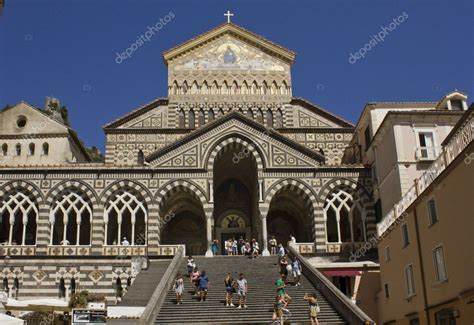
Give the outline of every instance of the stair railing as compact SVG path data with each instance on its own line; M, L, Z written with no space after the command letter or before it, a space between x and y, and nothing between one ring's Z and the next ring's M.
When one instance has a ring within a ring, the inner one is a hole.
M347 297L330 281L325 276L309 263L309 261L301 255L293 244L288 244L288 254L292 259L296 258L301 262L303 275L310 281L325 298L333 307L336 311L344 320L350 324L365 324L363 325L375 324L375 322Z
M149 325L154 323L157 316L164 302L169 289L175 281L175 277L180 266L182 259L184 256L184 245L180 245L175 254L171 262L167 268L163 276L157 286L155 290L138 321L137 320L137 324L142 325Z

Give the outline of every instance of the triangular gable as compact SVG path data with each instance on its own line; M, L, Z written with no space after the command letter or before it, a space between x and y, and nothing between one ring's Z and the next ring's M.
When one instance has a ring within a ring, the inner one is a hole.
M291 105L302 108L295 110L295 119L298 123L297 127L348 127L353 128L354 126L352 123L328 111L323 108L312 103L302 98L292 98Z
M136 127L140 127L139 125L135 125L135 119L137 123L143 122L143 120L149 116L142 116L154 109L160 106L167 105L169 100L166 98L158 98L154 100L140 107L139 107L123 116L103 126L104 129L108 129L117 128L127 123L132 122L129 124ZM142 123L142 127L146 127ZM150 118L151 120L151 115Z
M235 24L231 23L225 23L217 27L179 45L163 53L163 58L166 64L174 58L192 50L201 45L222 36L226 34L230 34L251 44L274 56L276 56L285 61L291 63L294 61L295 53L262 37Z
M256 122L235 111L233 111L221 118L195 131L172 144L157 151L145 158L151 167L169 169L181 168L206 169L206 161L214 147L227 138L234 137L245 139L259 152L265 168L315 168L325 159L322 155L307 148Z

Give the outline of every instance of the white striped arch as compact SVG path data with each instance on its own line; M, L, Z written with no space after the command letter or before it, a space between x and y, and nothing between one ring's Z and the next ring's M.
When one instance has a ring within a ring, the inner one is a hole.
M167 183L160 187L156 194L155 199L158 204L160 210L163 208L164 204L168 198L178 191L182 191L186 192L190 194L197 199L201 203L204 209L208 205L207 202L208 201L206 193L200 186L191 181L186 180L182 179L178 179Z
M313 212L316 210L317 204L316 194L315 193L308 184L300 180L294 179L288 178L290 179L284 179L271 186L266 192L265 198L264 200L265 204L263 205L267 207L267 212L272 199L276 195L282 191L285 190L295 191L298 194L304 193L306 197L306 204L305 208L309 207Z
M344 178L339 178L331 180L324 185L318 193L317 200L322 208L326 200L331 193L337 188L339 188L347 191L360 206L366 210L372 206L372 202L368 194L361 184L353 180L348 179Z
M123 190L127 191L128 190L137 193L142 197L145 202L148 209L153 207L152 195L148 189L144 186L136 182L129 180L119 180L109 185L104 191L101 195L99 201L101 206L105 207L108 200L112 199L114 194L119 190Z
M0 200L4 198L8 193L19 190L23 190L29 193L37 204L40 205L44 202L44 197L43 195L37 186L29 182L19 180L17 181L12 181L6 184L0 188Z
M263 171L264 165L262 156L257 146L251 142L251 141L240 136L235 135L223 139L219 139L214 145L210 151L206 159L207 163L203 164L208 167L207 168L208 171L212 170L215 161L218 156L229 150L237 148L241 148L242 150L241 154L242 158L251 158L255 160L258 171Z
M54 186L47 194L45 200L48 206L52 206L54 201L56 200L58 196L65 191L74 191L79 192L86 196L90 201L93 207L97 207L99 203L99 199L95 192L91 186L81 181L75 180L67 180L62 182L61 182Z

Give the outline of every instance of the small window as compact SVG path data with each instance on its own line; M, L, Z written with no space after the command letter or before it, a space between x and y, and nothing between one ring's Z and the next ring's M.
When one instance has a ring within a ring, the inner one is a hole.
M32 156L35 154L35 145L34 143L30 143L29 146L29 155Z
M139 150L138 153L137 161L139 166L143 166L144 164L144 154L142 150Z
M21 156L21 144L17 143L15 147L16 153L17 156Z
M59 290L58 294L59 298L65 298L66 294L66 291L65 282L64 278L61 278L59 284L59 288L58 288Z
M415 290L415 283L414 278L413 265L408 265L405 269L405 274L407 290L407 297L409 297L415 295L416 291Z
M185 128L185 115L183 110L181 108L178 113L178 128Z
M419 319L417 318L413 319L410 320L410 325L420 325Z
M447 280L447 275L445 263L443 247L439 246L433 250L433 256L435 267L436 277L436 281L439 282Z
M365 148L366 152L369 147L370 141L371 141L370 126L367 126L364 132L365 146Z
M434 198L433 198L427 201L427 207L429 219L429 225L432 225L438 221L436 206L436 204Z
M419 144L420 146L419 151L418 158L424 160L432 160L436 158L436 148L434 142L434 136L433 132L419 132L418 134Z
M381 221L383 216L382 215L382 206L381 201L382 200L378 199L375 204L375 213L376 221L377 223Z
M257 122L263 124L263 113L259 110L257 110L256 114L256 118Z
M44 155L48 155L49 153L49 144L45 142L44 144L43 142L42 149L42 154Z
M8 156L8 146L5 142L2 146L2 155L4 156Z
M75 294L76 290L76 283L75 278L71 278L70 287L71 294Z
M271 110L269 109L266 114L266 121L267 127L273 127L273 114Z
M463 101L461 100L451 100L451 110L456 111L462 111L464 110L463 105Z
M385 298L387 298L388 300L389 296L389 287L388 283L386 283L384 284L384 288Z
M437 325L456 325L456 317L453 309L445 309L440 311L435 314L436 324Z
M195 114L193 110L190 110L189 113L189 128L195 128Z
M385 260L386 262L390 261L391 258L390 253L390 248L391 247L387 246L385 248Z
M205 122L205 118L204 111L201 109L198 114L198 127L200 127L204 126Z
M214 112L211 108L208 112L208 122L212 122L215 118Z
M409 243L409 238L408 227L406 223L401 226L402 237L402 241L403 247L406 247Z
M24 116L19 116L16 123L18 128L22 128L26 126L27 120L28 119Z

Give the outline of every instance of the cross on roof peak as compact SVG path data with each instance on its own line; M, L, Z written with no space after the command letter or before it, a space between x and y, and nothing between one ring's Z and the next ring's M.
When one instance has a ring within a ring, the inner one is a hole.
M231 21L231 17L235 15L228 10L228 11L223 15L227 17L227 23L230 23Z

